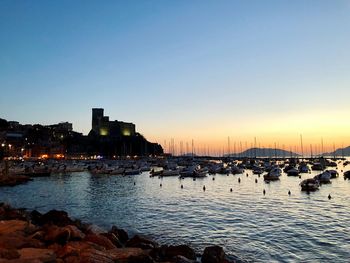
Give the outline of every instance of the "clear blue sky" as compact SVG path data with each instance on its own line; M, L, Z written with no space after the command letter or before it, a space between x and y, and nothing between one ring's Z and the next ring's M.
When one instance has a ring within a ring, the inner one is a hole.
M153 140L161 141L173 137L184 140L195 137L202 141L225 139L228 135L240 137L249 136L275 136L280 134L297 138L299 133L327 137L329 132L322 122L334 124L339 133L328 135L350 141L347 136L349 127L344 118L350 114L350 1L313 1L309 0L291 1L130 1L0 1L0 117L25 123L39 123L48 124L63 121L72 121L76 130L88 133L91 123L91 107L103 107L109 118L135 122L140 132ZM301 128L294 129L299 120Z

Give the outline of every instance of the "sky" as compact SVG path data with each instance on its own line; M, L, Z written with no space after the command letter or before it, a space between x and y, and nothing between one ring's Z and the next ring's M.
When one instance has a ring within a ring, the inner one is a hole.
M326 149L350 144L350 62L350 0L242 1L207 1L203 0L153 1L80 1L0 0L0 118L27 123L53 124L62 121L72 122L75 130L87 134L91 128L91 107L102 107L110 119L134 122L138 131L150 140L167 146L172 139L178 144L194 140L197 147L209 147L218 151L226 146L229 136L232 145L239 142L249 146L256 139L262 147L277 143L286 147L299 144L301 133L306 145L313 144L318 146L323 139Z

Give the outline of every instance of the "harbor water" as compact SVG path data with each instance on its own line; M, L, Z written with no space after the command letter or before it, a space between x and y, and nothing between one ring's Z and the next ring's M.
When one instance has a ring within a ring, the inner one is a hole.
M51 209L65 210L73 217L107 229L114 225L125 229L131 234L139 233L150 237L163 244L189 244L200 253L206 246L214 244L223 246L227 254L248 262L348 262L350 257L350 181L344 179L340 170L345 168L338 165L339 177L332 180L332 184L322 185L318 191L309 194L301 192L299 184L301 180L315 175L318 173L303 174L301 179L283 174L279 181L264 183L263 178L253 174L250 170L241 175L209 175L205 178L195 180L187 178L181 180L177 177L168 177L164 178L150 177L148 172L132 176L92 175L88 172L65 174L53 174L49 177L35 178L32 182L14 187L4 187L0 189L0 202L7 202L16 207L23 207L45 212Z

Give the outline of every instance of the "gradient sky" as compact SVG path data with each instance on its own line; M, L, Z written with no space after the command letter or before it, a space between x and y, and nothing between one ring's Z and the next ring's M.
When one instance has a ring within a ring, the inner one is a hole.
M322 137L327 145L350 145L350 1L323 0L277 1L49 1L0 1L0 117L25 123L53 124L62 121L73 122L75 130L88 134L91 126L91 107L103 107L109 118L135 122L138 130L149 139L161 143L173 137L177 142L194 140L201 146L226 145L228 135L232 141L252 141L256 136L260 144L267 146L276 142L287 145L298 144L301 133L306 143L319 144Z

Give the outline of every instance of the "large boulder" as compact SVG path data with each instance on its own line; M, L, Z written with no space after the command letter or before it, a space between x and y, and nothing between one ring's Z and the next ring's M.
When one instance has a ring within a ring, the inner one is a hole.
M116 226L112 226L111 231L110 229L109 233L113 233L118 238L121 243L125 244L128 240L129 239L128 234L125 230L117 228Z
M38 225L53 224L61 227L69 225L74 225L74 221L70 218L68 216L67 212L64 211L52 210L48 212L47 213L40 216L40 213L37 212L33 215L34 210L31 215L33 222L35 219L35 223L40 224Z
M51 263L56 261L56 256L54 252L52 250L48 249L28 248L24 248L18 251L20 255L20 260L39 260L42 262L47 263Z
M89 234L85 237L84 241L94 243L105 248L107 250L116 248L116 246L106 237L102 235Z
M109 255L111 255L114 261L117 262L124 263L128 263L131 261L137 262L134 260L139 259L138 263L139 262L149 262L150 258L148 254L145 250L143 250L140 248L133 248L129 247L131 248L117 248L110 250L107 251Z
M71 241L77 240L75 241L81 240L85 238L85 234L80 231L77 227L72 225L68 225L64 227L58 227L55 225L47 225L44 227L46 234L45 232L45 236L44 240L48 243L54 243L56 242L62 245L66 244L68 241L73 240Z
M202 256L202 263L224 263L225 261L225 253L222 247L218 246L209 246L211 247L206 247Z
M156 242L146 238L142 237L138 235L135 235L134 237L127 241L126 246L129 247L133 247L145 249L153 249L158 247L159 246Z
M195 260L191 260L185 257L178 255L179 256L175 256L172 260L173 263L197 263L197 261Z
M16 259L20 257L20 255L16 249L10 249L0 248L0 258L11 260L12 259Z
M0 221L0 235L7 235L16 232L23 232L27 231L29 226L30 226L28 222L20 220L8 220L6 221Z
M110 254L109 254L105 251L101 251L94 249L90 248L92 249L87 249L83 251L82 252L80 255L80 262L89 263L113 263L115 262Z
M12 249L14 248L18 249L23 248L30 248L28 247L37 248L43 248L44 244L39 240L24 236L24 234L20 232L16 232L9 234L0 236L0 247L8 249Z
M100 235L107 237L115 246L119 248L123 247L123 245L121 241L119 239L114 233L108 232L109 233L104 233Z
M70 239L70 232L68 229L64 228L58 227L55 225L47 225L45 228L45 235L44 240L45 240L47 244L57 243L63 245L67 243Z
M176 256L181 256L186 258L190 260L194 260L196 259L196 255L194 250L188 246L186 245L182 245L170 246L164 245L159 248L152 249L151 256L158 260L165 261L169 260L173 260Z

